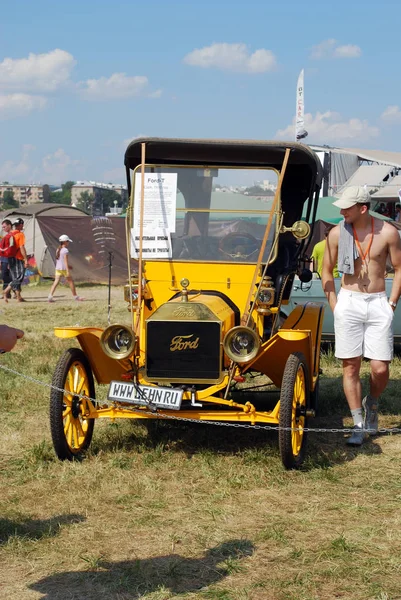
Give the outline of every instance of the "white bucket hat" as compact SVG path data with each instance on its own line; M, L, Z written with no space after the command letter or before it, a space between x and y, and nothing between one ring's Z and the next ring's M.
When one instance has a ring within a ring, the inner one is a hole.
M63 234L59 237L59 241L62 242L64 242L69 241L67 242L72 242L72 241L69 237L68 235L64 234Z
M345 190L341 196L337 201L333 202L333 205L341 209L347 209L359 203L363 204L371 202L371 197L369 193L365 187L357 186L350 186Z

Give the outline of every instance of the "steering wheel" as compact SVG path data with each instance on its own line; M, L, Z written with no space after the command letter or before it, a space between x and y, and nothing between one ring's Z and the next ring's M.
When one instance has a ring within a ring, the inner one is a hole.
M223 237L219 243L219 251L233 259L248 259L254 254L259 251L261 242L252 235L248 233L233 232Z

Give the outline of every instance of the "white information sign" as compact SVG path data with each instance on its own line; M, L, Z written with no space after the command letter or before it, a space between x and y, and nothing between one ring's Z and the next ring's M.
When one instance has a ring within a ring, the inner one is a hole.
M159 229L160 230L154 230L150 233L148 232L143 234L142 239L142 258L145 260L151 260L163 258L171 258L172 254L171 237L168 231ZM131 257L135 259L139 259L139 251L140 239L139 232L135 229L131 229Z
M154 231L164 229L170 232L175 232L176 222L177 180L177 173L146 173L144 177L144 196L143 229L144 235ZM141 192L141 183L142 175L138 171L135 176L134 217L134 229L139 232L140 222Z

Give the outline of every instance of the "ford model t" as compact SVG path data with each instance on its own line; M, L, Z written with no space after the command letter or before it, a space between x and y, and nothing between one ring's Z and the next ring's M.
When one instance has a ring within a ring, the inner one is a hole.
M281 458L286 468L300 467L304 457L307 420L315 414L318 390L322 307L314 303L296 307L286 318L281 307L288 302L295 274L306 279L304 247L314 220L322 174L319 159L309 148L297 143L143 138L132 141L124 153L130 201L126 220L128 281L124 294L128 309L126 322L101 329L90 327L60 327L54 332L61 338L76 338L81 348L69 348L60 359L53 378L50 409L52 439L59 459L72 459L84 453L91 441L95 418L167 419L176 418L214 423L241 424L278 429ZM279 390L279 398L273 406L247 395L245 381L257 373ZM106 401L95 401L94 380L109 387ZM242 394L235 393L238 386L244 388Z

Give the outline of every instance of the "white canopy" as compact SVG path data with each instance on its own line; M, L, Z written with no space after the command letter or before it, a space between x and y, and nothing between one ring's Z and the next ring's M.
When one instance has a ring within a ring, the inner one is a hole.
M376 193L372 194L372 200L389 201L393 201L399 202L400 200L399 192L401 189L401 175L397 175L377 191Z
M393 167L392 166L379 164L381 165L363 165L358 168L352 176L348 179L344 185L337 189L335 195L340 195L347 188L351 186L366 186L368 191L372 190L372 191L383 185L384 178L388 176Z
M391 152L379 150L375 150L353 149L348 148L346 149L337 149L341 152L344 152L353 154L357 154L360 159L363 160L380 163L397 167L401 168L401 152Z
M361 161L365 161L388 165L399 168L401 168L401 152L391 152L380 150L370 150L354 148L343 148L314 145L310 145L311 148L316 151L322 151L332 153L347 154L357 156Z

